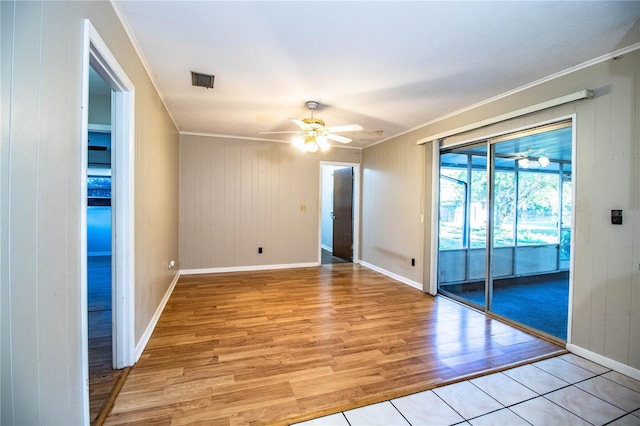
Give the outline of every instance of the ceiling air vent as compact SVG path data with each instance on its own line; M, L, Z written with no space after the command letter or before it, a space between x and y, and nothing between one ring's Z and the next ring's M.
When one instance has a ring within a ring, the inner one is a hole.
M214 75L210 75L201 73L193 72L192 70L192 86L204 87L208 89L214 87Z

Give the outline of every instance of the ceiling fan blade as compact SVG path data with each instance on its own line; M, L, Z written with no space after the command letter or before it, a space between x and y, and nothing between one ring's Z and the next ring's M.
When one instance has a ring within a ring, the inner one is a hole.
M327 134L327 139L346 144L352 141L352 139L343 136L331 134Z
M291 121L297 125L302 128L306 126L308 125L302 121L298 119L290 118Z
M345 132L360 131L364 130L362 126L357 124L352 124L348 125L337 126L326 128L330 132Z

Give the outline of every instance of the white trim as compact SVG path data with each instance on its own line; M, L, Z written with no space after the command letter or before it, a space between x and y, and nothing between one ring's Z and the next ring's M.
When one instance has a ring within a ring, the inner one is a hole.
M593 98L593 91L586 89L536 104L483 120L453 129L435 134L425 138L421 138L416 142L418 145L452 136L513 119L529 114L579 100Z
M439 247L439 202L440 162L440 142L434 141L432 145L433 156L432 165L432 176L431 221L430 262L431 268L429 276L430 280L428 284L428 291L430 295L436 296L438 289Z
M91 24L86 19L83 29L82 73L81 142L80 168L81 172L80 205L81 212L79 225L80 231L79 255L80 259L80 301L81 355L81 370L83 391L82 396L82 424L90 424L89 375L88 342L88 306L87 253L88 249L87 236L87 208L88 182L87 178L88 164L88 150L84 147L88 134L89 77L90 49L91 40L90 31Z
M640 380L640 370L609 358L576 345L572 344L567 344L566 349L572 353L620 373L636 380Z
M440 122L463 113L523 91L537 86L580 70L606 61L618 57L636 50L640 48L640 42L625 48L609 53L574 66L527 84L477 103L431 120L407 130L373 143L364 147L365 149L387 141Z
M135 348L134 359L134 363L138 361L147 345L158 322L161 315L164 310L181 275L179 271L175 276L165 294L161 302L156 310L147 327Z
M396 280L404 284L406 284L423 292L423 285L417 282L401 276L376 266L364 261L360 261L360 264L365 267L380 273Z
M332 247L327 246L323 244L321 244L321 249L328 250L326 251L332 252Z
M114 220L113 224L114 258L114 303L112 307L113 317L118 328L116 332L118 346L115 355L115 367L119 369L134 364L133 355L135 344L134 314L135 310L134 300L135 296L134 285L135 281L134 266L135 251L134 247L135 235L135 203L134 194L135 188L134 153L135 137L134 133L135 113L134 101L135 97L134 88L127 91L116 91L113 96L114 124L112 135L112 186L115 196L113 207Z
M577 211L576 207L577 193L576 178L578 167L575 167L576 163L577 145L577 114L575 113L570 116L572 128L572 157L571 161L572 167L572 181L571 224L570 247L569 272L568 305L567 330L567 336L566 340L569 345L572 340L572 324L574 303L573 303L575 287L574 283L575 261L575 253L576 221Z
M282 269L297 268L316 267L320 266L320 262L308 262L310 263L286 264L258 265L243 266L225 267L213 268L191 269L181 270L179 271L180 275L210 274L220 273L239 272L273 270Z
M572 120L575 114L566 115L557 117L531 124L528 124L515 128L503 130L486 135L480 135L467 139L458 141L449 144L444 147L440 146L440 149L449 149L474 143L478 143L483 141L487 141L491 144L495 143L493 140L504 136L545 126L566 121Z

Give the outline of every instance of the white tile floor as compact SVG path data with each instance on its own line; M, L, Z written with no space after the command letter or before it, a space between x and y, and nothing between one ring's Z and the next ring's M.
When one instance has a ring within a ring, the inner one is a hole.
M474 379L387 401L300 423L296 426L321 425L325 426L340 425L362 426L369 425L514 425L629 425L640 426L640 381L633 379L572 354L561 356Z

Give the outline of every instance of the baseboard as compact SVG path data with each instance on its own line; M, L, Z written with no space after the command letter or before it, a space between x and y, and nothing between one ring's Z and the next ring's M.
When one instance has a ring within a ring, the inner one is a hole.
M424 291L421 283L419 283L391 272L368 263L364 261L360 260L360 264L363 266L390 277L394 279L417 289Z
M267 270L310 267L320 266L319 262L308 262L310 263L287 264L261 265L226 267L214 268L192 269L180 270L180 275L206 274L233 272L260 271Z
M566 346L567 350L574 354L611 369L636 380L640 380L640 370L611 359L573 344L568 343Z
M327 246L323 244L321 244L321 248L327 251L332 252L332 247Z
M135 349L134 359L134 363L138 361L144 350L150 338L169 299L180 277L180 272L176 273L176 274L151 320L148 326L142 336Z

